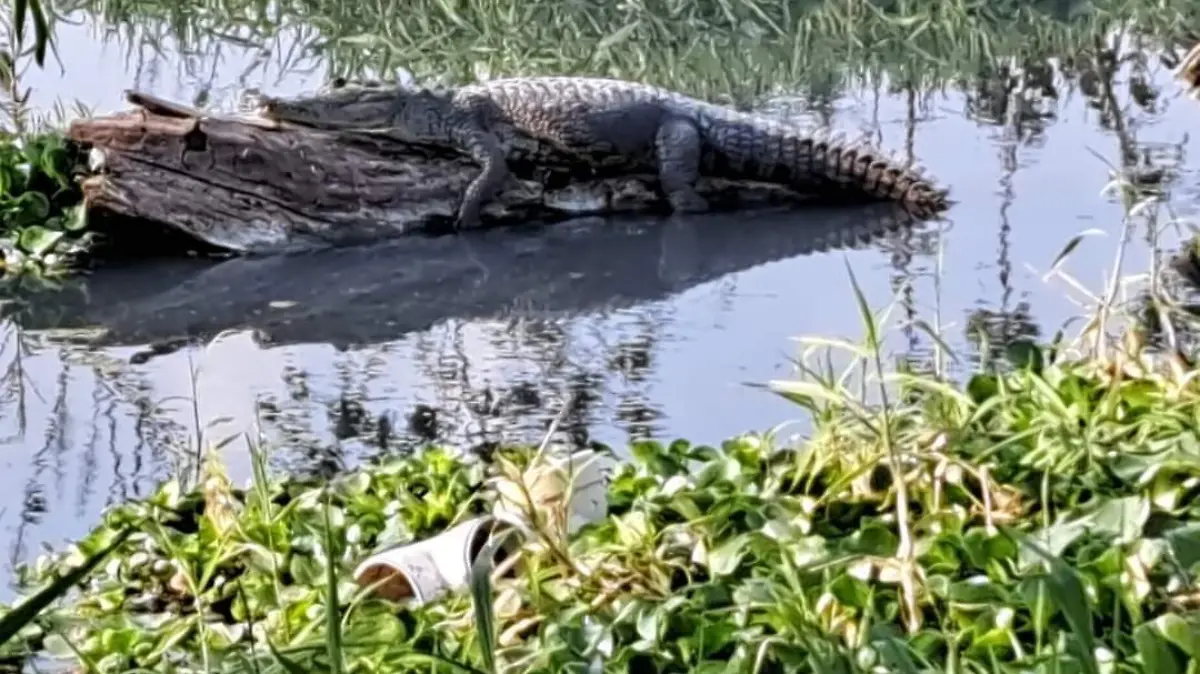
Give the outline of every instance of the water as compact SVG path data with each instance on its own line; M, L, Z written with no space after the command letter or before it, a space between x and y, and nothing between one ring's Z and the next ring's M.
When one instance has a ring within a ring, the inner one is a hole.
M965 327L972 317L1000 315L1027 332L1050 334L1080 311L1062 282L1041 278L1058 251L1081 229L1098 228L1106 236L1084 240L1065 267L1094 291L1111 270L1122 221L1119 205L1099 195L1109 170L1089 149L1115 162L1121 142L1082 95L1065 91L1057 104L1010 102L997 121L968 113L967 96L955 90L917 97L863 89L816 108L802 99L783 102L800 114L830 116L840 129L872 129L884 146L916 154L959 200L941 229L884 240L856 250L814 252L812 228L831 232L870 215L828 211L698 218L668 226L649 219L581 220L544 232L499 232L461 240L421 240L308 256L215 263L189 260L105 271L3 328L0 366L9 370L1 417L0 525L11 563L85 533L106 504L147 494L186 453L199 421L215 436L250 430L256 418L268 436L287 443L276 463L297 470L327 470L433 438L468 444L536 438L569 398L566 428L574 439L619 444L631 437L687 438L704 443L801 419L798 409L745 383L788 377L797 334L860 337L861 325L846 268L850 266L874 308L900 297L899 314L942 326L950 344L969 356ZM243 85L292 94L318 86L323 72L282 74L249 51L229 47L129 66L122 45L97 38L86 20L59 28L64 75L54 66L28 77L35 105L79 99L101 112L122 108L121 90L132 87L185 102L209 79L214 98ZM1150 77L1162 93L1154 114L1135 108L1122 93L1122 124L1148 152L1180 169L1178 204L1185 215L1196 185L1188 132L1200 112L1159 67ZM935 345L911 327L888 335L889 355L927 363ZM209 347L185 346L150 357L148 346L187 334L217 337ZM235 443L224 451L235 480L249 475L244 448ZM1144 269L1145 243L1135 236L1128 257Z

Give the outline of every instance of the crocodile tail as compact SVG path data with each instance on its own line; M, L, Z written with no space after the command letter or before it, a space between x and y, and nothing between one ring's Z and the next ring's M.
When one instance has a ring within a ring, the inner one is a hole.
M801 136L799 143L808 149L811 166L833 183L852 192L864 192L867 196L897 203L919 217L930 217L948 209L951 204L948 189L937 185L921 164L883 151L861 138L853 140L840 133L820 132Z
M864 140L849 140L843 134L820 131L808 133L792 125L750 116L734 119L713 116L707 119L704 132L715 151L709 156L720 173L726 171L790 186L835 201L851 200L888 201L896 203L918 217L930 217L949 208L951 204L948 189L937 186L920 165L887 155Z

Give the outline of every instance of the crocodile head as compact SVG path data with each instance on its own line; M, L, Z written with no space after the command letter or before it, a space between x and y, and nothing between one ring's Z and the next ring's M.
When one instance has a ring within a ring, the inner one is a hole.
M289 98L261 97L256 113L271 120L322 129L384 129L402 127L410 130L414 133L427 132L431 122L441 117L435 113L444 108L448 101L444 96L427 89L414 89L392 86L347 86L305 97Z

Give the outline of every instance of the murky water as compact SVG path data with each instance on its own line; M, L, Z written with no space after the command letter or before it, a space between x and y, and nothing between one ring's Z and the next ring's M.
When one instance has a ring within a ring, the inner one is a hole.
M799 419L798 409L744 383L788 376L797 334L859 337L861 327L846 267L852 268L873 307L901 298L899 314L942 326L951 344L969 354L964 328L972 316L1001 315L1023 329L1049 334L1079 312L1062 283L1041 278L1062 245L1083 228L1098 228L1106 235L1085 240L1066 267L1094 290L1111 270L1122 221L1119 205L1099 195L1109 168L1089 150L1116 162L1120 139L1079 92L1064 91L1056 104L1001 97L996 119L984 120L957 90L919 96L862 90L836 100L831 117L838 128L873 130L886 147L912 152L952 188L958 203L940 229L883 240L859 249L819 252L819 235L869 221L871 213L830 212L700 218L671 225L644 219L578 221L547 232L492 233L463 240L425 240L295 258L167 263L107 271L2 331L0 366L9 372L0 410L0 527L12 562L37 553L39 547L83 535L104 504L144 494L187 453L199 420L214 436L251 429L256 418L268 436L287 442L278 463L300 469L327 469L434 437L466 444L536 438L569 399L565 426L575 439L619 444L630 437L686 438L706 442ZM59 28L64 77L55 66L29 77L36 103L78 99L101 111L122 108L121 89L133 87L185 102L215 72L214 95L248 85L287 94L318 86L323 74L283 75L238 49L129 65L122 46L97 39L86 24ZM1163 71L1151 73L1161 93L1155 114L1130 104L1120 75L1121 125L1155 161L1181 167L1177 197L1182 214L1196 189L1188 132L1200 113ZM888 346L896 357L927 360L934 344L917 329L892 332ZM147 344L188 333L221 336L209 347L188 347L148 357ZM236 443L225 450L231 471L239 480L249 473L244 450ZM1145 246L1136 236L1128 253L1133 268L1145 267ZM72 343L98 333L107 347L84 347ZM789 102L797 114L810 114L804 101Z

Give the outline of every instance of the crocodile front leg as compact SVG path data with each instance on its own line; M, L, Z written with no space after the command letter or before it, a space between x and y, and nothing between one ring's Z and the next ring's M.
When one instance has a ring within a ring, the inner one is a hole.
M661 187L675 212L700 212L708 210L709 206L706 200L697 193L695 186L700 174L700 162L702 150L702 140L699 128L690 120L678 117L671 117L664 120L656 133L655 146Z

